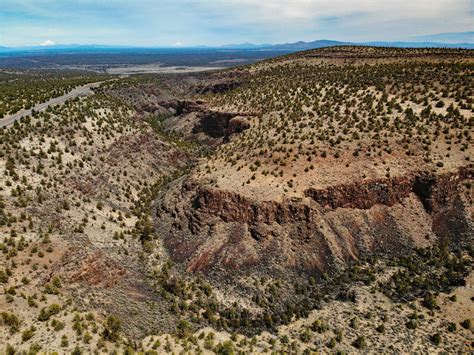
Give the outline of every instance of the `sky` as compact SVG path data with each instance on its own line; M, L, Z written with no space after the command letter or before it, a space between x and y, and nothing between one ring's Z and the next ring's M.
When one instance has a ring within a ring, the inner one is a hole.
M434 34L449 34L450 42L465 41L466 35L456 33L474 31L474 0L0 0L0 46L10 46L68 44L104 44L142 46L183 46L232 44L248 42L260 44L265 43L279 43L325 39L360 42L369 41L410 41L425 38L438 39Z

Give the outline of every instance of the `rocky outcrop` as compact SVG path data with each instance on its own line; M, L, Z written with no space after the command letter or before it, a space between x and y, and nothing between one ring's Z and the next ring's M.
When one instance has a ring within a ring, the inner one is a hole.
M197 86L194 88L194 92L201 94L205 94L210 93L215 94L227 92L233 90L242 86L242 82L238 81L222 81L224 82L220 82L212 83L208 85L201 85Z
M195 101L191 100L182 100L172 99L174 100L163 101L159 102L159 105L165 108L173 110L177 116L194 112L200 112L205 110L204 105L203 107L204 102L199 100Z
M230 112L220 112L209 111L199 114L199 121L194 127L192 133L196 134L202 132L213 138L218 138L227 137L235 133L239 133L250 127L250 125L243 116Z
M449 202L449 200L458 194L459 182L466 179L472 179L474 169L472 165L470 166L462 167L458 172L445 174L436 176L428 173L423 173L407 176L400 177L366 181L343 185L332 186L326 189L309 189L305 191L305 195L311 198L316 202L324 206L328 206L331 208L350 208L367 209L372 207L377 204L381 204L389 206L399 203L413 192L420 200L427 211L430 212Z
M306 202L300 200L268 201L256 201L233 192L200 185L195 182L180 183L172 188L160 202L157 212L158 227L164 237L165 244L175 262L184 266L189 271L241 273L287 274L293 272L330 272L364 256L380 253L400 254L415 246L426 246L441 238L457 238L456 241L465 240L474 232L461 182L472 179L472 167L466 167L455 173L440 175L421 174L399 178L368 181L361 184L341 185L322 190L311 190L306 193L311 199Z
M313 189L307 189L306 195L312 198L319 206L335 209L339 208L356 209L369 209L377 205L392 206L401 202L412 194L417 196L427 212L432 212L449 204L454 197L458 196L462 181L472 179L474 174L474 166L462 167L458 172L442 174L437 176L424 173L417 175L399 177L391 179L383 179L345 185L338 185L319 190ZM314 212L321 210L310 205L300 203L298 199L288 200L282 203L273 201L256 202L239 194L213 188L198 186L193 203L194 210L221 218L224 222L259 223L271 224L275 222L281 224L302 221L310 223L314 220ZM185 189L192 189L193 185L186 185Z
M289 200L282 203L271 201L257 202L238 194L214 188L202 187L198 187L193 203L194 210L203 213L218 217L225 222L236 222L253 224L258 223L272 224L274 222L278 224L291 223L299 221L311 222L312 218L312 210L310 206L295 201Z
M190 132L195 138L202 134L213 139L228 138L231 134L239 133L251 127L246 117L254 114L248 113L225 112L209 110L202 101L180 100L172 100L160 103L161 107L174 111L174 117L170 120L168 117L168 123L170 123L167 128L173 130L177 130L181 120L185 120L191 116L193 124ZM194 138L191 135L190 139Z

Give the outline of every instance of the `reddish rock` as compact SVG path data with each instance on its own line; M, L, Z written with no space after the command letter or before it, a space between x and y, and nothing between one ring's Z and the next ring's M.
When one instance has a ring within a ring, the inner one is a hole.
M323 190L309 189L306 193L311 199L309 203L289 199L281 202L271 201L257 201L232 192L188 182L174 187L164 196L158 209L158 225L164 238L166 246L175 262L183 264L190 271L207 271L224 268L243 271L257 268L272 273L300 270L327 272L361 257L376 253L402 254L408 248L429 243L423 236L430 235L458 240L472 232L471 218L462 202L461 189L462 182L473 178L473 168L469 165L455 173L436 175L424 173L396 178L375 180L345 185L334 186ZM446 230L456 231L447 234Z

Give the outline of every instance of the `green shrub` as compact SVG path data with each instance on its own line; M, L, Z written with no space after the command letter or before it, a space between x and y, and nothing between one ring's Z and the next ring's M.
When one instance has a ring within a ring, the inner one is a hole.
M469 329L467 330L471 329L472 325L472 320L470 319L466 319L460 323L461 325L464 329Z
M5 350L5 354L8 355L14 355L16 352L15 348L9 344L7 344Z
M3 312L2 311L1 316L3 323L9 327L11 333L16 333L19 329L20 322L17 316L14 314L7 312Z
M310 341L311 337L311 333L309 329L306 328L305 330L300 333L300 339L301 341L306 343Z
M429 293L427 294L426 294L422 302L423 306L431 310L433 310L437 308L438 307L435 296L433 294Z
M225 342L221 344L221 343L217 345L215 352L220 355L231 355L235 354L235 347L232 341L225 341Z
M449 324L448 322L447 328L449 332L455 332L457 328L456 324L452 322L450 322Z
M418 325L418 323L416 319L411 319L406 323L406 327L409 329L416 329Z
M50 317L54 315L59 313L61 311L61 307L57 304L52 304L48 307L42 308L38 317L38 320L41 321L46 321L50 319Z
M320 333L320 334L325 332L329 330L329 326L326 320L315 320L311 326L311 329L316 332Z
M190 324L185 320L180 320L176 328L176 334L179 338L183 339L189 337L192 333L192 328Z
M336 345L336 339L334 338L330 338L332 339L328 342L327 347L331 349L333 349Z
M365 349L367 346L366 341L364 336L360 336L351 344L358 349Z
M33 343L32 345L31 343L28 353L30 355L32 355L36 354L41 350L41 346L39 344L35 343Z
M30 327L30 328L24 331L23 331L22 335L22 339L24 342L32 338L36 330L37 329L33 326Z
M66 347L70 344L69 343L68 339L66 335L63 335L61 338L61 347Z
M440 344L442 339L441 340L441 336L440 333L437 333L433 334L430 338L430 340L434 343L432 344L438 345Z
M118 339L122 324L121 320L116 316L114 315L109 315L106 319L104 326L104 330L103 334L105 338L112 341L116 341Z

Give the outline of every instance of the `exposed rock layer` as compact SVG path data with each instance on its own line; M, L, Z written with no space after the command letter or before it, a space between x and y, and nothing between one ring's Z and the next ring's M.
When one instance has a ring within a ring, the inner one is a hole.
M326 189L309 189L305 192L306 196L310 197L319 204L333 208L350 208L367 209L377 204L392 206L396 203L399 203L411 193L416 194L429 213L441 205L445 205L453 196L458 195L459 181L473 178L473 166L462 167L457 173L448 173L437 176L428 173L377 180L366 181L344 185L332 186Z
M312 199L306 203L295 200L258 202L238 194L189 182L176 185L164 196L157 211L158 225L165 236L165 243L173 259L191 271L221 272L225 267L227 273L233 270L239 273L264 271L278 273L306 271L328 272L359 258L374 253L400 253L414 246L425 246L441 238L455 238L459 241L466 239L473 231L468 199L463 182L472 179L474 169L470 166L461 169L457 172L438 175L423 173L415 175L336 186L323 190L309 189L305 194Z

